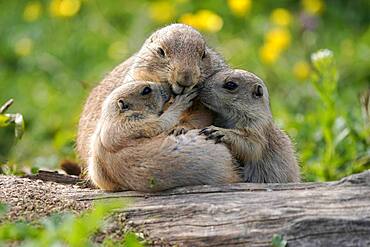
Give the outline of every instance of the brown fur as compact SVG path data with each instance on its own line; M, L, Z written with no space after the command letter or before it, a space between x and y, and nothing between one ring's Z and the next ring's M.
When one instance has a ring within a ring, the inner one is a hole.
M78 164L78 163L68 160L63 160L60 165L60 168L65 171L68 175L72 175L79 176L81 173L81 168Z
M77 151L81 160L82 166L86 166L90 139L96 127L97 121L100 117L101 113L101 107L104 100L114 89L123 84L131 81L144 80L169 83L173 92L177 94L187 93L196 85L204 80L211 75L218 71L227 67L222 58L215 52L207 46L201 34L197 31L189 26L181 24L172 24L156 31L146 40L139 52L135 54L124 62L119 65L96 87L91 92L84 107L79 123L77 141ZM209 110L205 108L200 104L195 104L184 113L180 122L181 126L187 128L202 128L209 125L212 121L212 115ZM164 51L166 56L162 57L159 47Z
M269 98L268 91L262 80L253 74L242 70L233 70L229 69L220 72L211 77L205 84L200 94L201 102L217 114L215 122L215 126L211 126L202 130L201 133L207 135L209 139L215 139L217 143L220 142L225 143L233 154L244 168L244 176L246 182L278 183L293 182L300 182L300 173L294 150L289 137L274 124L269 105ZM233 90L225 88L227 82L232 82L239 86ZM256 96L262 91L263 95Z
M194 90L176 97L172 105L161 115L165 102L170 98L170 89L168 84L164 84L141 81L135 81L116 88L107 98L104 102L101 116L91 140L89 156L88 174L93 183L103 190L114 191L128 189L143 191L159 191L181 186L207 184L217 184L237 182L241 180L235 169L232 156L226 147L220 144L215 144L198 135L198 131L191 131L184 135L176 136L168 136L164 134L179 123L181 115L190 105L196 95ZM145 87L150 87L152 92L146 95L141 95ZM127 105L126 109L122 110L117 102Z

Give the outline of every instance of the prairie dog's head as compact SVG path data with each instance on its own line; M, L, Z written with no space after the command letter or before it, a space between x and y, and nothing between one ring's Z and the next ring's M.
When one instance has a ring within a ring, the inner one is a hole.
M162 83L157 83L145 81L133 81L129 83L126 83L112 91L103 104L102 113L103 116L110 119L119 117L121 120L121 116L130 120L139 120L148 115L160 115L163 111L164 104L171 98L171 91L169 85Z
M234 70L230 69L218 72L206 81L200 93L201 102L207 107L213 111L228 119L237 121L241 119L248 121L268 122L272 119L269 103L269 96L267 88L261 79L252 73L242 70Z
M200 33L192 27L182 24L172 24L156 31L148 38L141 49L136 56L137 73L146 74L150 76L152 81L164 82L168 82L175 94L179 94L186 93L206 77L212 66L212 60L208 54L209 48L206 47L206 42Z

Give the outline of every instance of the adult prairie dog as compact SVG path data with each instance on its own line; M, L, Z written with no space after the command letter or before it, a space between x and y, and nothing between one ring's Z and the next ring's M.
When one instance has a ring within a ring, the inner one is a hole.
M244 168L244 180L248 182L273 183L300 182L300 172L293 146L288 136L275 125L270 111L268 90L262 80L255 75L246 71L229 69L217 73L206 81L200 95L201 102L211 110L216 113L215 126L211 126L204 129L199 133L208 136L208 139L214 139L218 143L223 143L227 145L233 155Z
M90 139L94 132L100 115L103 102L112 91L119 86L132 81L144 80L151 81L158 83L168 83L172 91L176 94L182 94L190 91L195 86L217 71L228 68L221 56L208 47L204 39L200 33L192 27L182 24L172 24L156 31L146 40L140 50L131 57L119 65L110 73L105 77L101 83L92 90L86 102L79 122L77 140L77 149L82 167L86 167ZM191 129L192 128L202 128L210 125L213 121L213 117L210 111L199 103L196 103L181 115L180 127Z
M221 184L241 181L240 176L236 171L233 159L227 148L221 144L215 144L198 135L198 131L193 130L184 135L176 136L167 136L167 132L179 123L182 114L191 104L196 94L194 90L182 95L177 96L172 104L163 113L164 105L169 99L171 95L170 85L144 81L127 83L115 89L104 102L101 116L91 140L88 167L88 174L93 183L103 190L114 191L126 189L141 191L159 191L181 186L208 184Z

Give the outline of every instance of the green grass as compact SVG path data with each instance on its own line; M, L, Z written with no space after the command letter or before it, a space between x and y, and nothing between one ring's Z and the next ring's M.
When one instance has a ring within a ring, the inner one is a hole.
M5 222L0 225L0 246L12 243L17 243L17 246L38 247L60 246L83 247L96 246L93 241L93 237L104 224L104 220L117 209L122 208L123 204L121 201L108 201L110 202L98 203L91 209L78 216L69 213L53 215L35 222L31 223L23 221L11 222ZM137 236L132 231L125 234L124 240L119 241L108 237L104 239L102 246L116 246L137 247L144 246L143 240L139 240ZM0 203L0 217L7 212L7 206Z

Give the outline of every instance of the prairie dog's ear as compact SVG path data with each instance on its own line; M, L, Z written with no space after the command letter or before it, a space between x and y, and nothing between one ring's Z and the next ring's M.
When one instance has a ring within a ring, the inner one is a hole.
M129 104L122 99L119 99L117 102L118 108L119 106L120 112L122 112L127 111L129 108Z
M253 93L252 94L254 98L259 98L263 97L264 93L264 89L262 85L258 83L257 83L253 85L253 91L252 91Z

